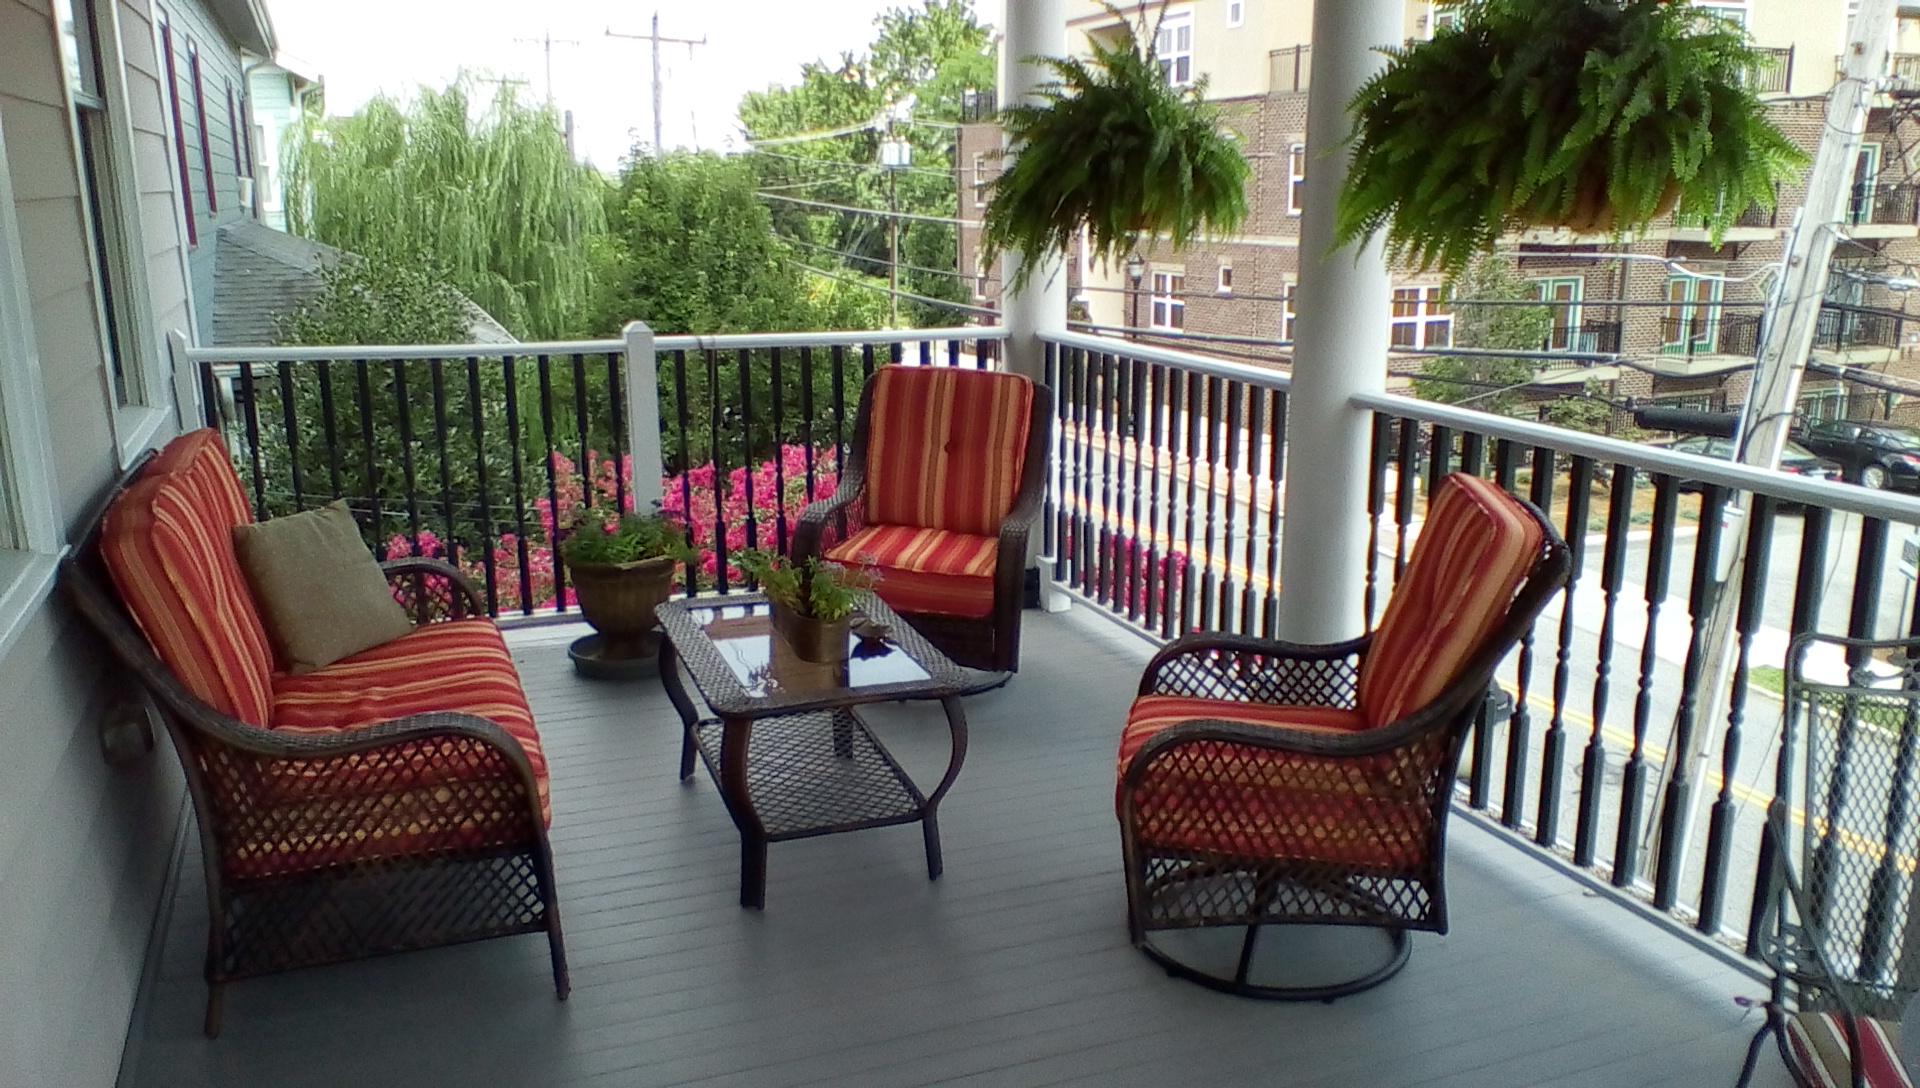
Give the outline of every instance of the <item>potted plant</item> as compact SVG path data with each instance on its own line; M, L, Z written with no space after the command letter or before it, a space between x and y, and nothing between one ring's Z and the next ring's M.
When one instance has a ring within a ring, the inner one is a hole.
M1130 22L1109 2L1107 12L1120 19L1120 34L1111 44L1093 40L1091 60L1039 58L1060 77L1038 89L1044 104L1017 104L1003 110L999 119L1012 151L1008 167L994 183L984 218L985 251L1015 250L1022 258L1010 285L1017 290L1046 256L1067 250L1085 227L1089 256L1109 263L1129 253L1141 237L1165 236L1176 249L1207 233L1232 233L1247 216L1245 189L1250 170L1234 136L1222 129L1216 109L1204 101L1205 81L1177 87L1169 82L1151 46L1143 50Z
M762 552L750 551L741 554L737 561L742 570L758 582L769 603L774 629L803 661L828 664L846 658L849 650L849 636L858 614L862 591L873 588L881 577L872 565L851 566L809 557L798 563Z
M1761 61L1740 25L1679 0L1459 0L1457 21L1427 41L1386 50L1392 62L1364 85L1353 101L1352 162L1336 215L1340 244L1384 230L1391 257L1455 275L1506 231L1533 226L1619 234L1672 211L1707 226L1715 243L1747 207L1773 205L1776 184L1806 162L1806 156L1775 127L1747 82Z
M697 562L697 552L687 543L684 526L658 511L642 515L627 511L616 516L595 506L582 512L558 547L583 615L598 633L596 642L574 644L575 667L596 676L622 672L621 665L652 659L658 652L655 608L669 597L676 564ZM582 666L583 656L605 667L596 669Z

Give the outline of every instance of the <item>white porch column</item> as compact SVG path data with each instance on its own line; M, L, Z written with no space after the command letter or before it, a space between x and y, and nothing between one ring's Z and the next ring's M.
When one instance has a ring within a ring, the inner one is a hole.
M1066 0L1007 0L1005 36L1000 53L999 102L1003 107L1033 99L1032 90L1052 77L1047 70L1027 61L1031 57L1061 57L1067 55ZM1062 255L1056 253L1035 268L1025 290L1003 292L1004 320L1009 333L1007 369L1040 380L1044 377L1044 347L1038 338L1039 333L1063 331L1066 326L1066 280ZM1020 259L1010 251L1002 254L1003 284L1010 282Z
M658 394L658 373L653 331L643 321L632 321L622 329L625 344L628 447L630 453L632 478L629 483L636 510L644 513L663 499L663 456Z
M1379 242L1333 250L1335 205L1345 181L1349 157L1342 148L1352 125L1345 107L1368 78L1387 64L1375 47L1399 44L1403 31L1404 0L1315 0L1306 149L1305 203L1301 223L1293 377L1288 409L1286 498L1277 629L1281 639L1326 643L1362 634L1367 540L1367 491L1371 414L1350 405L1353 394L1384 390L1389 332L1390 282Z

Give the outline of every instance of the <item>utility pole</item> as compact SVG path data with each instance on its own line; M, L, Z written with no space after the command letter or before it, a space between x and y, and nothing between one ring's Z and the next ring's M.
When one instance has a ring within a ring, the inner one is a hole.
M1822 302L1835 238L1848 209L1854 170L1870 108L1886 75L1899 0L1863 0L1851 20L1840 80L1832 90L1804 204L1796 216L1769 306L1751 385L1736 438L1740 463L1776 469L1791 425ZM1739 604L1750 528L1745 494L1736 494L1727 506L1713 601L1705 624L1689 653L1686 668L1696 676L1694 704L1676 716L1676 733L1662 772L1659 817L1648 830L1651 837L1664 824L1677 832L1659 834L1660 850L1653 860L1656 905L1664 907L1675 901L1688 840L1703 796L1699 786L1706 763L1718 750L1724 729L1721 709L1729 700ZM1709 835L1727 834L1733 813L1716 807Z
M662 84L659 46L663 41L688 45L690 58L694 46L708 44L705 35L698 40L662 37L659 31L659 15L657 11L653 14L650 34L618 33L609 28L605 32L607 37L650 41L652 48L652 91L654 151L656 157L662 153Z
M889 281L890 327L899 328L899 220L897 204L897 181L899 173L910 167L912 147L909 141L896 134L893 118L889 117L885 134L881 143L881 165L888 179Z
M550 106L554 103L552 72L552 50L554 45L567 45L580 46L580 41L565 39L552 39L549 27L540 38L516 38L514 42L541 46L544 54L546 103Z

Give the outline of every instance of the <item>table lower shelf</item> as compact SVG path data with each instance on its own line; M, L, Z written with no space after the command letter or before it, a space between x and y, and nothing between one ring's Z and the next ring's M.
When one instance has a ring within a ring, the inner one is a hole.
M752 724L747 756L747 775L752 808L764 827L769 842L915 822L922 819L927 801L912 779L852 709L833 709L801 712L759 719ZM724 723L709 717L694 726L694 740L711 776L718 784Z

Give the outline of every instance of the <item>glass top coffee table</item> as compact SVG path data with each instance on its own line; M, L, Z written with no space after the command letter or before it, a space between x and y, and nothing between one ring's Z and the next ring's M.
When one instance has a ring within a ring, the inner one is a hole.
M930 880L943 871L935 809L958 775L967 748L967 727L959 699L966 675L869 592L861 607L870 622L888 628L883 640L863 640L849 634L849 656L831 665L803 661L773 628L767 599L757 593L670 601L656 610L667 636L661 648L661 676L684 726L680 778L692 776L696 751L709 770L742 837L740 904L757 909L764 906L766 853L770 842L915 822L922 824ZM925 794L853 709L859 705L909 699L940 700L951 735L951 756L942 780ZM702 717L682 680L682 663L714 717Z

